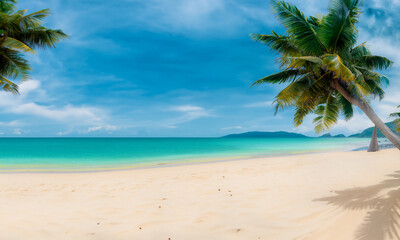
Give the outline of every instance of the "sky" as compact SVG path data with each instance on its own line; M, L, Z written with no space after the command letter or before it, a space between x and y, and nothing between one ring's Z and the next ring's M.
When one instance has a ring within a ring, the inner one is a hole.
M126 0L104 1L20 0L17 9L28 9L28 13L50 7L53 14L45 21L44 26L65 31L70 37L53 49L39 50L37 54L27 56L33 67L30 80L20 84L20 95L15 96L4 92L0 92L0 135L7 137L216 137L232 133L252 131L292 131L315 137L311 116L302 126L295 128L292 121L293 111L289 109L274 116L273 98L283 86L268 85L249 87L254 81L278 71L277 56L264 45L251 40L248 34L255 33L285 32L273 14L268 0ZM400 18L397 14L400 10L400 0L365 0L362 8L364 12L358 25L360 43L366 41L374 54L386 56L395 62L394 67L383 73L391 79L384 101L373 100L372 104L378 115L387 122L389 113L395 111L395 106L400 105ZM373 125L359 110L351 121L340 120L330 133L350 135ZM326 14L329 0L288 0L296 5L307 15Z

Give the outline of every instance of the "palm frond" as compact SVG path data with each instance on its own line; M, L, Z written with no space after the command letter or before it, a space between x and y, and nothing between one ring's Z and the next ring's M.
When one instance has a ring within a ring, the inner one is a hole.
M396 118L393 122L397 127L396 126L396 131L399 132L400 132L400 112L394 112L396 113L392 113L391 112L390 117L394 117ZM397 108L400 110L400 104Z
M384 75L382 75L376 72L369 70L369 69L357 66L355 66L356 69L362 73L364 78L367 79L375 81L378 85L383 87L387 87L390 83L389 79Z
M336 76L338 78L342 79L347 82L353 81L355 79L355 75L348 69L342 61L339 55L335 54L328 54L323 57L323 61L325 65L328 70L333 72Z
M27 60L23 58L22 54L17 51L11 49L5 48L1 49L0 50L0 75L6 76L14 79L18 78L27 79L29 74L29 72L31 69L29 65Z
M337 94L340 95L337 98L339 102L341 109L341 111L344 116L346 120L350 120L353 117L354 113L353 105L343 96L341 94Z
M16 17L17 20L12 23L18 24L18 32L20 32L27 29L33 29L37 27L40 27L42 23L44 17L45 17L51 14L50 13L48 9L45 9L31 14L25 15L25 12L18 12L15 14L19 14Z
M331 126L333 126L337 121L339 114L339 109L340 111L339 105L336 98L331 94L326 98L325 102L317 107L314 113L318 115L314 120L315 121L312 122L316 124L315 129L316 132L319 133L323 132L325 130L329 130Z
M296 68L309 67L309 64L315 65L317 67L321 67L321 66L323 63L322 59L318 58L320 57L308 56L302 56L300 57L283 57L281 58L281 62L285 65L286 65L290 68Z
M379 100L382 100L384 98L385 94L385 92L378 83L374 80L366 78L365 81L367 85L368 85L370 90L370 94L375 98L379 98Z
M34 19L34 22L39 23L41 23L42 20L50 15L51 15L50 9L46 8L48 9L43 9L38 11L24 16L23 19Z
M266 83L270 83L274 84L279 83L292 82L296 77L300 76L305 73L302 70L298 69L287 69L278 73L267 76L258 80L251 85L251 86Z
M367 84L363 75L357 68L352 68L355 74L355 79L354 81L349 83L349 87L351 91L352 89L354 94L357 95L362 99L363 99L371 94L371 89L369 85Z
M306 116L314 111L315 110L308 107L300 106L298 106L295 111L293 121L295 127L297 127L301 125L303 123L304 119Z
M311 16L307 18L307 21L312 25L316 27L319 27L320 26L322 21L320 21L322 20L318 18L313 16Z
M393 121L397 126L396 131L399 132L400 132L400 118L397 119Z
M385 70L392 66L393 62L387 58L379 56L369 56L365 55L356 59L356 64L362 67L369 68L367 69L374 70Z
M276 109L275 114L280 110L282 110L287 107L294 105L298 98L300 94L306 90L309 87L310 83L310 79L312 76L312 74L308 73L292 82L285 88L280 92L278 94L275 98L274 103L276 103Z
M361 44L355 47L350 50L351 56L354 58L359 58L363 56L370 56L371 54L371 52L366 45L365 41L364 43Z
M321 33L321 40L332 54L333 53L341 50L349 46L353 46L357 40L357 32L354 24L358 21L357 18L360 12L359 7L358 9L359 0L331 0L328 15L324 19L324 21L320 29Z
M269 35L259 34L250 34L251 38L255 41L261 42L267 45L279 53L285 55L295 56L301 54L301 52L295 45L294 41L291 37L280 35L274 32L271 32L273 33Z
M15 0L1 0L0 3L0 12L4 13L8 13L12 12L15 8L15 4L18 2Z
M44 27L38 27L34 29L29 29L22 33L16 33L11 36L17 39L18 39L28 45L32 48L42 48L55 47L55 44L68 37L64 32L60 30L56 30L48 29Z
M330 83L326 81L325 74L317 79L309 78L312 81L309 81L307 86L300 92L297 98L295 103L296 107L296 111L294 115L294 124L296 127L300 126L303 122L305 116L313 112L318 105L321 99L330 94L326 89L328 84Z
M24 43L14 38L9 37L5 37L5 39L3 43L3 46L8 48L25 52L34 53L36 52L30 47Z
M0 75L0 87L1 87L3 91L10 92L14 94L19 94L19 89L18 85L14 83L6 78Z
M0 0L0 74L0 85L1 89L18 95L18 85L8 79L17 80L25 80L29 78L29 74L31 70L30 66L24 55L26 53L35 53L34 48L42 48L55 47L55 44L68 36L60 30L54 30L42 26L43 19L50 15L49 9L45 9L26 15L27 10L21 10L14 12L12 12L14 6L15 0Z
M293 4L287 3L284 1L273 1L273 8L278 17L282 23L287 29L288 33L292 35L295 40L298 47L307 54L318 56L324 52L325 48L322 43L316 31L314 26L310 24L304 14L295 6Z

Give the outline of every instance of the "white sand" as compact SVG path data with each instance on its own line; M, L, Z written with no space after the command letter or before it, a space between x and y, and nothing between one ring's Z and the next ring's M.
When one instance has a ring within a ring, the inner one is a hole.
M390 177L386 176L400 169L400 151L392 149L376 153L354 152L316 154L201 164L159 168L109 172L54 174L49 173L31 174L0 174L0 240L43 239L53 239L143 240L152 239L156 240L253 239L283 240L294 239L337 240L356 239L379 240L390 230L394 233L394 229L387 228L391 222L390 206L396 207L400 201L400 180L379 184ZM353 187L369 187L354 191L342 192L338 197L329 200L340 206L329 205L327 201L315 201L318 199L336 195L333 190L344 190ZM343 209L341 205L346 205L349 209ZM366 214L370 210L369 219Z

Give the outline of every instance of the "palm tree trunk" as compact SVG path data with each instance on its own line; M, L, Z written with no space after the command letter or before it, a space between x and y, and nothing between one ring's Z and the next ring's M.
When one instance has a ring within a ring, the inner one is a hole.
M400 150L400 137L398 136L393 132L391 130L377 115L368 103L367 103L360 98L356 96L351 95L346 89L346 88L342 86L338 80L336 80L332 82L332 87L336 89L338 91L351 103L359 107L368 117L389 141L396 147Z
M373 132L370 144L368 150L368 152L374 152L379 151L379 143L377 137L377 127L375 126L373 130Z

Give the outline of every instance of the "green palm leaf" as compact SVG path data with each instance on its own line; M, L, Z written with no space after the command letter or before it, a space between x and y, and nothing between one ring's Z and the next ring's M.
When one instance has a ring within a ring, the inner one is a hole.
M8 48L25 52L31 53L35 53L35 51L30 47L24 43L14 38L10 37L5 37L5 39L3 43L3 46Z
M18 85L14 83L2 76L0 76L0 87L4 90L2 91L10 92L14 94L19 94L18 87Z
M261 42L269 46L274 50L275 50L279 53L286 55L296 56L297 55L301 55L301 51L295 46L294 41L291 37L281 35L277 34L273 31L271 35L257 34L251 34L251 37L253 40Z
M325 17L320 29L321 33L321 40L329 50L329 52L334 53L343 49L349 46L353 46L357 40L357 32L355 26L356 21L357 23L357 18L360 12L359 7L358 9L359 0L331 0L329 11L329 14Z
M288 32L292 35L295 41L298 48L307 54L314 55L318 56L322 54L325 48L322 43L318 35L314 25L310 24L304 14L295 6L291 4L284 1L273 1L273 7L275 12L282 23L286 27Z
M282 110L287 107L294 105L298 98L301 94L303 92L310 86L310 82L312 75L308 73L292 82L285 88L275 97L276 109L275 114L280 110Z
M346 98L339 94L338 99L338 100L340 104L342 113L344 116L346 120L350 120L353 116L354 114L354 110L352 105Z
M14 79L18 78L27 79L29 75L29 72L31 69L29 65L27 60L23 58L22 54L17 51L11 49L5 48L1 49L0 50L0 74L4 77L8 76Z
M303 56L301 57L282 57L281 60L286 66L287 64L289 68L301 68L316 67L320 67L323 63L323 62L319 57L309 56Z
M302 71L298 69L288 69L281 72L274 74L270 75L260 79L251 85L251 86L266 83L280 83L291 82L297 77L305 73Z
M320 133L326 130L329 130L331 126L333 126L337 121L339 114L340 106L338 103L337 99L331 94L326 98L325 102L317 107L314 113L318 115L313 122L316 124L315 129L316 133Z
M364 56L370 56L371 54L370 50L367 47L365 42L355 47L350 50L351 56L356 59L357 58Z
M393 117L397 118L392 122L395 123L397 125L396 130L398 132L400 132L400 112L396 112L389 115L392 117ZM397 108L400 110L400 104Z
M11 92L15 94L18 93L18 88L17 84L9 80L24 80L29 78L29 74L31 70L29 63L25 58L25 53L35 53L34 48L42 48L55 47L55 44L68 36L60 30L55 30L47 28L42 25L44 19L51 14L48 8L30 14L26 14L27 10L20 10L12 13L14 0L1 0L0 3L0 87L5 91Z
M356 64L363 67L367 68L371 70L385 70L392 66L393 62L390 60L384 57L378 56L363 56L356 59Z
M389 79L384 75L382 75L376 72L369 70L369 69L357 66L355 66L356 69L361 72L365 80L366 79L372 80L374 81L379 85L385 87L387 87L390 83Z
M18 2L15 0L1 0L0 3L0 12L4 13L8 13L13 11L15 8L15 4Z
M325 64L326 68L334 73L336 77L348 82L352 81L355 79L355 75L345 66L341 59L339 55L335 54L328 54L323 57L323 63Z
M55 44L68 37L65 33L60 30L55 30L49 29L42 27L38 27L34 29L29 29L22 33L15 33L11 36L20 40L26 44L33 48L42 48L55 47Z

